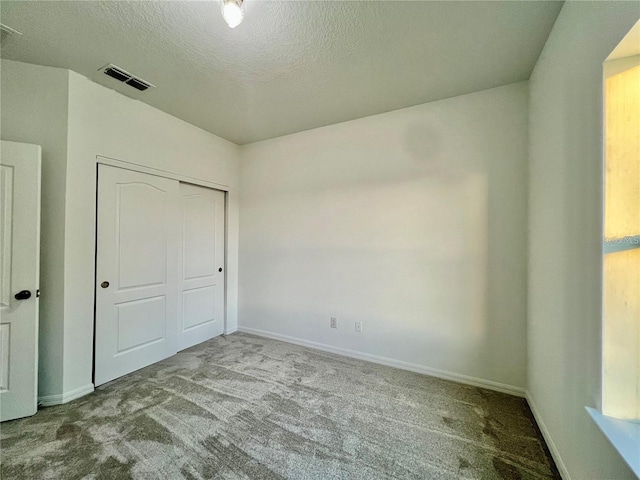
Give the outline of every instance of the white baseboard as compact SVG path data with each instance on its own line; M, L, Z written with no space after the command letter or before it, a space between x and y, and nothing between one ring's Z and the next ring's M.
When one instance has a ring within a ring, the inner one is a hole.
M563 480L571 480L571 477L553 440L544 422L538 409L529 392L527 390L526 395L526 399L532 412L536 422L538 425L545 441L555 462L559 472Z
M235 333L237 330L238 332L238 327L234 327L224 331L224 335L229 335Z
M427 367L420 365L361 352L306 340L298 338L252 328L240 326L237 330L242 332L295 344L323 351L393 367L464 384L488 389L521 397L525 396L525 390L518 387L469 376Z
M42 396L38 397L38 404L45 407L50 406L62 404L66 403L86 395L94 391L94 385L91 383L79 388L60 394Z

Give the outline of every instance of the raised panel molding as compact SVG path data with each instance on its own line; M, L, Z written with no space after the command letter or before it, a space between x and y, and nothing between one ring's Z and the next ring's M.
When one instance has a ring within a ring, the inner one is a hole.
M5 307L9 307L11 303L11 286L12 264L11 258L12 254L13 214L13 166L0 165L0 180L1 186L0 190L3 194L2 200L2 206L0 210L0 223L2 226L2 238L0 238L0 304Z
M118 289L122 290L162 285L166 284L166 263L157 261L157 255L159 251L166 252L167 246L167 231L168 225L166 199L166 192L152 185L138 182L117 184L117 217L116 224L118 241L116 245L117 251L116 256L118 263ZM153 204L162 204L163 221L158 223L156 219L139 214L139 211L154 211ZM139 243L138 238L145 238L154 240L152 245ZM158 224L162 224L162 229L158 231L153 231ZM123 239L123 231L131 232ZM122 228L123 223L127 223L127 228Z
M215 315L216 308L215 289L215 285L187 290L183 292L183 332L191 329L216 320Z
M0 391L5 391L9 390L9 365L10 343L10 335L11 325L7 323L3 324L0 324Z
M165 338L166 334L166 297L163 295L155 297L148 298L121 303L117 305L118 312L117 355L127 352L133 349L141 347L156 342Z
M183 279L188 280L215 275L215 261L216 255L215 230L217 210L214 202L199 194L184 195L183 200ZM193 238L197 239L208 238L207 244L189 242ZM207 215L202 215L203 211Z

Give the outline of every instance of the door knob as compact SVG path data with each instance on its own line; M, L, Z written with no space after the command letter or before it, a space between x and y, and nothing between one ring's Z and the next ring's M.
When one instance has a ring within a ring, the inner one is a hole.
M31 296L31 292L28 290L23 290L15 294L14 298L17 300L25 300L30 298Z
M220 272L224 271L223 270L221 266L218 270Z
M109 287L109 283L108 281L104 281L101 283L101 287L103 288L107 288Z

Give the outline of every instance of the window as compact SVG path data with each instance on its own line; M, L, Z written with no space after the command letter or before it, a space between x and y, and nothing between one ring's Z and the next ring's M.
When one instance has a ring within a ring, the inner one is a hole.
M603 316L603 414L622 419L640 420L640 58L633 57L617 60L605 66L605 187L603 259Z
M604 189L603 274L603 310L602 411L587 407L588 413L634 473L640 478L640 374L640 21L638 21L604 63L604 122L605 134Z

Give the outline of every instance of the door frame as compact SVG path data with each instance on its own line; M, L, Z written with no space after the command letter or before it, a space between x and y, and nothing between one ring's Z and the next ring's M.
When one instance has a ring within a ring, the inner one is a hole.
M97 269L97 251L98 239L97 235L98 219L98 172L100 164L174 180L224 192L225 196L225 204L224 211L225 215L224 224L224 233L225 245L223 257L224 273L224 286L223 325L223 335L227 335L228 286L228 276L229 220L229 186L167 171L134 163L100 155L96 155L95 175L96 189L95 219L94 272L94 295L93 330L93 350L92 381L95 385L95 359L96 325Z

